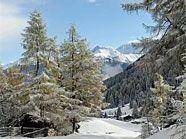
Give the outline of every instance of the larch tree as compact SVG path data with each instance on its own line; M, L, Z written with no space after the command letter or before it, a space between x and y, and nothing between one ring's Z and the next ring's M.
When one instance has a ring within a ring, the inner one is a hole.
M40 13L36 11L35 11L30 14L30 19L28 22L28 26L24 29L24 33L22 34L23 38L23 47L25 50L25 52L21 55L23 55L22 62L27 68L31 66L32 65L34 65L34 70L29 70L33 73L31 73L32 77L34 77L38 76L40 71L41 65L44 61L46 57L44 53L47 49L46 45L47 43L47 33L46 26L43 22L43 20Z
M10 92L9 88L8 79L6 75L4 74L2 66L0 64L0 126L5 126L7 125L7 121L9 117L8 118L9 112L8 110L7 112L8 104L7 100L8 100L10 96Z
M29 107L24 107L24 105L20 100L21 93L23 89L24 85L23 81L24 77L20 72L19 68L15 66L12 66L7 69L6 70L6 74L1 71L1 73L0 77L2 82L0 86L3 90L1 96L1 111L2 117L0 116L2 118L4 117L2 125L5 126L13 126L12 123L14 121L18 119L28 108ZM1 118L0 122L2 120ZM1 86L2 85L4 86Z
M99 64L95 60L93 56L93 55L88 47L88 43L85 39L81 39L76 30L75 26L73 25L69 28L68 34L69 36L67 40L65 40L61 47L61 61L64 66L63 65L62 73L63 73L61 81L62 85L66 90L71 92L74 93L73 97L74 99L78 99L82 101L84 106L91 108L92 112L95 110L100 109L101 101L102 89L104 88L102 83L102 79L99 68L100 68Z
M60 73L60 69L57 62L55 57L58 53L55 42L55 39L49 39L47 36L46 26L43 22L40 12L35 11L31 13L30 19L28 22L28 27L26 27L23 34L22 33L23 39L23 48L26 50L23 54L22 61L24 68L25 66L28 77L26 77L26 84L24 92L25 99L27 100L25 105L29 106L30 108L28 113L32 114L41 118L42 119L47 119L51 121L55 126L58 133L62 133L69 134L70 130L70 122L68 117L69 107L70 102L73 103L68 98L64 89L59 87L58 80L58 74Z
M167 84L164 82L166 81L164 81L162 76L158 74L156 74L157 76L157 81L155 81L154 85L155 87L151 89L153 93L152 98L154 106L154 109L150 112L150 116L153 124L154 124L155 128L156 126L157 128L162 126L162 120L164 119L163 115L164 111L166 108L166 104L168 100L168 96L171 91L171 87Z
M14 65L5 70L7 73L6 74L8 79L9 89L11 90L9 100L7 101L9 104L9 123L10 121L9 126L13 126L11 122L20 118L23 114L24 113L26 113L29 108L24 106L25 105L25 101L21 101L26 99L22 99L26 96L22 95L23 91L24 92L25 83L24 85L24 77L23 72L22 74L18 65Z

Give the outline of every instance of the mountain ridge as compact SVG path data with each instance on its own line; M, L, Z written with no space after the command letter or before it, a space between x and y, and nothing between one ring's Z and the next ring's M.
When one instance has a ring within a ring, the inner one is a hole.
M130 45L128 44L126 49L130 49L125 53L125 51L120 52L120 51L116 49L121 48L121 46L120 47L116 48L108 47L96 46L96 47L92 49L92 53L93 52L96 59L102 62L102 66L101 71L105 78L106 79L115 76L117 74L121 73L125 69L131 64L135 61L141 56L140 51L135 49L130 43ZM122 47L126 47L124 46L122 46ZM136 53L131 53L134 52Z

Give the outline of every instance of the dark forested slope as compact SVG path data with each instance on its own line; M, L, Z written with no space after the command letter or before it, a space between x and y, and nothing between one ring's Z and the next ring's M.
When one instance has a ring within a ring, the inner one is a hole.
M106 80L105 83L107 87L106 96L106 101L111 103L113 107L131 102L131 100L136 100L139 106L140 105L141 105L148 94L151 94L150 88L154 86L153 85L155 77L155 73L157 73L161 74L168 83L172 86L178 86L178 82L175 78L181 74L184 67L181 61L181 55L184 49L184 45L176 47L175 46L176 41L173 35L173 39L171 39L167 40L166 37L161 39L161 42L164 42L151 49L134 63L132 64L123 72L113 77Z

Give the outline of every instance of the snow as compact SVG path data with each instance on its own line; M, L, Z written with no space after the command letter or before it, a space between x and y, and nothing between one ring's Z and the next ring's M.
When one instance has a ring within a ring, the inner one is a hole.
M81 135L96 135L103 136L120 137L136 137L140 135L140 127L138 131L138 129L132 130L135 128L132 128L134 126L136 126L137 125L127 124L127 122L118 121L114 119L106 119L92 118L89 120L85 121L79 124L81 125L80 132ZM128 127L132 127L129 129L128 128Z
M138 59L141 55L140 54L136 54L130 53L126 54L122 53L117 50L113 48L109 48L99 47L96 49L94 49L94 53L95 57L100 58L109 58L116 61L126 63L132 63Z
M130 122L126 122L120 121L114 119L94 118L86 118L85 120L80 123L81 127L80 129L80 133L76 133L68 136L44 137L36 138L38 139L141 139L140 137L141 125L139 124L137 125ZM147 138L148 139L177 139L179 138L176 136L173 138L173 133L175 133L176 129L175 127L169 127L171 128L164 129L161 131ZM21 137L0 137L0 139L27 139L29 138Z
M136 121L142 121L145 119L138 119L128 122L121 121L113 119L107 118L108 119L102 118L87 118L87 117L82 119L82 122L80 122L80 128L79 133L77 133L64 137L56 137L38 138L41 139L134 139L140 135L141 133L141 129L142 125L140 124L134 124L131 122ZM132 109L129 108L129 104L126 104L124 108L123 106L121 109L123 114L125 113L127 115L132 113ZM107 109L102 111L105 112L106 112L110 114L114 114L117 109L118 108L114 108L112 109ZM27 139L18 137L14 138L12 137L14 139ZM10 137L5 137L7 138L2 138L5 139L9 139Z
M174 127L169 127L171 128L164 129L161 131L157 133L156 133L153 135L147 138L148 139L179 139L179 137L177 136L173 136L174 132L175 134L176 128ZM139 137L135 139L140 139L140 137Z
M140 135L140 133L141 127L134 124L129 123L115 120L116 119L112 119L94 118L87 118L79 124L81 125L80 132L75 134L64 137L53 137L37 138L40 139L133 139ZM8 138L15 139L25 139L27 138L17 137L6 137L4 138L0 138L1 139L10 139Z
M112 77L119 73L120 73L130 64L136 61L141 55L142 54L137 53L137 51L130 45L129 47L123 48L122 47L122 51L119 51L120 49L117 50L117 49L110 47L103 47L97 46L92 50L94 54L96 60L98 60L102 62L103 64L101 69L101 73L103 74L105 79Z
M130 109L129 104L127 104L123 107L121 107L122 115L122 116L131 115L132 115L132 109ZM117 108L106 109L102 111L105 112L109 115L114 115L116 111L118 108L116 107Z

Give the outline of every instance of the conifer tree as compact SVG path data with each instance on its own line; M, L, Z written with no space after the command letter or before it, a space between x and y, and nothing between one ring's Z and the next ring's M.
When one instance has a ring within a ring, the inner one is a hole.
M6 73L8 81L9 89L11 90L10 92L10 96L8 102L9 103L10 103L9 109L10 113L9 111L10 116L9 114L10 119L8 120L15 120L15 119L20 117L28 108L29 107L25 108L24 105L24 104L22 100L21 100L21 96L22 92L23 91L25 86L24 85L24 76L20 71L19 67L16 65L14 65L12 66L7 69L7 73ZM23 99L25 97L23 96L22 96Z
M8 79L6 75L4 74L2 66L0 64L0 126L4 126L8 123L6 123L8 119L7 118L8 113L9 111L7 112L8 105L7 104L7 100L9 97L9 92L8 87L9 87L8 83Z
M24 51L22 61L26 69L29 73L29 78L27 77L28 82L26 85L22 96L24 96L25 106L28 106L29 108L27 112L28 113L35 115L43 119L47 119L51 121L55 125L57 132L61 132L62 128L67 130L62 133L69 132L68 128L70 123L67 116L68 112L68 105L69 101L65 91L58 85L58 75L60 72L56 59L57 47L56 49L55 39L48 39L47 34L46 27L44 23L40 14L36 11L32 12L30 18L28 22L28 27L24 30L23 39L23 48L26 50Z
M182 55L182 60L184 65L184 69L183 73L184 71L183 78L183 82L182 80L180 91L182 92L183 96L183 109L182 110L183 114L182 115L183 123L186 127L186 49L185 47L184 52Z
M25 87L22 95L25 96L25 106L29 107L27 113L32 114L41 118L42 119L48 119L53 123L58 134L70 134L74 129L74 121L72 124L73 119L75 119L75 122L79 122L78 118L79 116L78 114L82 112L86 113L87 108L82 106L82 101L73 97L75 92L70 92L73 90L68 90L68 92L63 89L59 83L59 79L64 71L62 71L62 64L59 58L59 50L56 46L55 38L48 38L47 36L45 23L44 25L41 15L36 11L32 12L30 18L28 22L29 26L24 30L23 39L23 46L25 50L23 54L22 62L26 68L26 73L28 70L29 75L26 79L27 83ZM68 78L65 79L68 80Z
M23 86L24 88L23 79L23 75L21 74L16 66L13 66L6 69L6 74L5 74L1 72L1 74L0 76L3 77L1 81L5 82L0 84L3 84L3 87L0 88L4 88L3 92L1 96L1 110L2 115L3 115L0 119L4 117L2 125L5 126L12 126L12 122L20 117L28 108L29 107L24 107L24 104L21 103L19 97L21 93Z
M145 52L149 52L149 54L152 53L157 52L157 57L161 52L166 53L168 53L168 50L178 55L178 60L181 64L181 68L185 68L184 67L181 61L181 55L185 48L186 41L185 40L185 33L186 29L185 24L186 19L185 8L185 1L183 0L144 0L138 3L124 4L122 4L123 11L124 10L130 12L141 10L143 10L151 14L154 22L154 24L149 26L145 25L143 26L154 36L152 36L148 38L143 38L140 43L139 43L134 46L141 47L142 47ZM174 98L176 98L180 94L176 93ZM157 38L158 35L161 36ZM159 34L164 34L162 35Z
M141 43L135 44L136 47L142 47L144 52L148 51L152 48L158 49L160 47L170 45L171 43L175 43L174 47L181 47L183 48L185 44L185 33L186 29L184 24L186 19L185 10L185 1L183 0L155 0L143 0L143 1L136 3L121 4L124 11L131 12L136 11L143 10L151 14L154 22L154 25L147 25L143 24L144 26L153 36L146 38L141 39ZM157 36L161 34L163 34L161 38L157 40Z
M184 139L186 135L186 48L185 48L182 55L182 62L184 66L183 75L181 76L182 80L181 84L178 88L179 92L183 93L182 94L182 98L183 102L181 106L181 109L180 107L178 112L179 116L179 119L177 123L177 125L178 125L176 130L174 134L173 133L173 137L180 139Z
M82 101L84 105L91 108L91 110L96 110L101 104L101 92L103 88L101 75L99 69L100 68L98 64L93 57L93 55L89 49L88 46L87 42L85 39L81 39L76 30L75 26L73 25L69 28L68 34L69 36L67 40L65 40L61 47L61 60L63 65L62 73L63 73L61 82L63 87L68 91L73 92L74 94L73 98L78 99Z
M152 135L152 128L150 124L149 123L145 123L142 127L142 131L141 136L142 139L145 139Z
M116 113L116 118L118 121L121 115L122 117L122 114L121 107L118 107Z
M152 97L154 106L154 109L152 110L150 116L151 114L152 121L155 126L156 128L157 126L157 128L162 126L162 119L164 118L163 115L164 111L166 108L166 104L168 100L168 96L171 91L171 87L167 84L164 82L166 81L164 81L162 76L158 74L156 74L157 76L157 81L155 81L154 85L155 87L151 89L153 93Z
M3 94L6 90L8 86L7 79L7 78L3 71L3 68L0 64L0 94Z
M25 50L25 52L21 55L23 55L22 62L27 68L31 66L32 65L34 65L34 70L30 70L32 78L33 77L35 77L39 75L40 68L41 64L47 59L45 59L46 57L44 53L47 49L46 44L47 46L47 35L46 26L43 22L43 20L40 13L36 11L35 11L30 14L30 19L28 22L28 27L26 27L23 34L22 33L23 39L23 47Z
M134 118L138 118L139 117L139 113L138 108L136 101L133 101L133 106L132 115Z

